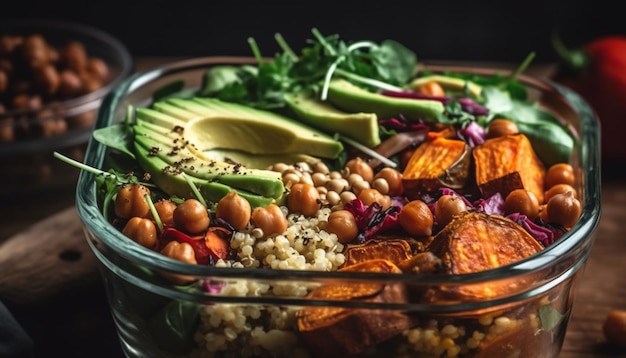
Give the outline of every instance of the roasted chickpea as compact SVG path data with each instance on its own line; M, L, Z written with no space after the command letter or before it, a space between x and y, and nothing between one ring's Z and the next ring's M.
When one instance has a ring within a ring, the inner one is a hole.
M517 213L524 215L533 220L539 215L539 203L535 194L527 189L517 189L512 191L506 196L504 204L504 210L506 214Z
M200 234L208 228L210 221L207 208L197 199L190 198L185 200L183 203L177 206L173 213L173 219L176 227L181 230L189 234Z
M150 249L156 248L158 242L157 239L157 230L153 221L149 219L140 217L132 217L123 228L122 233L134 241L143 246Z
M350 160L346 163L346 169L348 169L350 173L356 173L360 175L363 179L369 183L371 183L373 179L374 175L372 167L364 160L359 157L357 157Z
M604 322L602 327L603 333L607 341L612 344L619 347L626 348L626 311L620 310L615 309L610 311L607 315Z
M165 246L160 252L164 256L186 263L195 265L197 262L194 249L189 243L184 242L170 241ZM159 272L163 277L176 284L186 284L195 280L195 278L191 276L180 275L167 272Z
M160 220L164 227L172 227L175 225L173 217L173 213L176 208L176 204L172 200L168 199L163 199L154 203L155 209ZM154 220L154 218L151 211L148 212L147 218Z
M582 207L580 201L574 197L572 192L563 193L554 195L547 203L546 209L549 222L557 223L567 228L572 227L578 220L582 212Z
M297 183L292 186L287 197L287 205L292 212L298 212L306 216L314 216L321 207L321 199L318 191L312 184L304 183Z
M114 209L115 215L120 218L127 219L134 217L146 217L150 210L150 208L145 196L150 195L150 191L146 186L139 184L126 184L121 187L116 195Z
M545 175L544 182L545 189L549 189L553 186L557 184L566 184L574 186L575 182L575 177L573 168L570 164L566 163L558 163L549 167Z
M427 204L420 200L413 200L403 206L399 214L398 220L402 228L411 235L419 237L428 236L432 235L432 229L434 222L433 214Z
M30 68L38 68L46 65L49 63L47 47L46 46L46 42L42 35L38 34L34 34L27 37L24 41L22 49L23 53L24 60Z
M465 202L459 197L455 195L447 194L441 196L437 201L435 207L435 219L438 225L442 227L446 225L451 222L454 216L462 213L468 211L467 206Z
M338 210L333 212L329 215L327 224L325 228L327 232L336 234L339 242L344 244L349 242L355 239L358 234L358 229L356 221L353 214L347 210Z
M396 196L404 194L403 180L402 182L403 176L401 172L393 168L389 167L385 167L375 174L375 179L384 179L387 183L389 189L388 195L392 196Z
M430 81L416 88L416 90L418 93L427 95L432 96L436 96L440 97L445 96L445 92L443 88L438 82L434 81Z
M359 193L358 198L360 200L366 205L371 205L375 203L379 204L383 210L388 209L391 205L391 198L387 195L382 194L377 190L373 188L367 188L369 189L364 189Z
M216 209L216 217L228 222L235 230L241 230L245 229L249 222L251 217L251 206L249 202L235 191L234 190L219 200Z
M71 70L64 70L60 72L58 93L65 98L72 98L77 96L81 94L82 89L83 85L81 78L78 74Z
M575 198L576 197L577 199L577 193L575 189L571 185L562 183L560 184L556 184L549 188L544 194L544 201L547 203L554 195L567 192L572 192Z
M519 133L519 129L516 123L508 119L496 118L489 123L487 131L486 138L494 138L502 136L517 134Z
M61 60L65 65L67 67L78 73L79 73L86 69L87 65L87 61L88 57L85 49L83 44L77 41L70 41L60 50L60 54Z
M263 231L263 237L271 237L282 233L287 229L288 223L287 219L279 206L275 204L271 204L266 207L257 207L252 211L251 218L252 224Z

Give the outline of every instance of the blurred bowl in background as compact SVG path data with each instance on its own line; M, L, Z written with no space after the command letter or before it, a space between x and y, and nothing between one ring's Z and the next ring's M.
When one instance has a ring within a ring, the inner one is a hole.
M95 118L103 97L133 71L133 61L128 49L117 39L105 32L85 25L53 20L24 19L0 23L0 170L2 174L0 196L71 187L75 185L80 170L72 168L54 158L53 153L57 151L78 160L82 160Z

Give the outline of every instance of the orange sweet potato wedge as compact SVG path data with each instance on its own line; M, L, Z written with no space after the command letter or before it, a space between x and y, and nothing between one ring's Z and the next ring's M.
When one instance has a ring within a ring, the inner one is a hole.
M415 318L395 310L389 310L322 306L312 306L301 309L297 314L299 331L303 339L314 352L316 357L348 357L357 355L413 326L416 322ZM346 301L382 303L387 302L401 303L406 301L406 290L404 285L366 282L360 283L333 283L321 286L309 294L308 299L339 299ZM381 259L373 259L345 267L339 271L356 271L390 273L401 273L400 269L389 260Z
M482 144L475 147L472 152L474 158L476 182L483 197L487 198L499 192L504 199L511 191L518 189L527 189L534 193L541 204L544 200L544 186L545 166L537 156L528 138L523 134L518 134L488 139Z
M424 245L420 242L418 242L411 238L402 238L392 237L384 238L380 237L371 239L359 244L351 244L347 246L344 252L345 259L343 267L349 266L375 259L383 259L388 260L396 265L412 257L416 252L424 250Z
M412 155L403 172L403 181L405 192L411 199L418 198L421 194L431 192L436 190L444 185L456 189L463 188L469 175L469 170L471 162L471 149L464 141L456 139L451 139L443 137L436 137L419 145Z
M496 268L521 260L542 250L543 246L522 227L516 223L504 217L495 215L488 215L476 212L470 212L463 215L457 216L441 231L434 237L428 249L435 255L441 259L444 267L443 271L448 274L465 274L478 272ZM452 289L453 296L464 296L471 299L492 297L514 290L527 283L520 280L506 280L487 284L465 285L458 289Z

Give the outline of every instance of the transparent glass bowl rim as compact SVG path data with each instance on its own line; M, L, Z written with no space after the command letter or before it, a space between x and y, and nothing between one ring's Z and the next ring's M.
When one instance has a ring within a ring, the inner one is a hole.
M0 119L10 117L25 115L32 116L41 111L58 108L71 111L83 111L97 108L98 103L108 93L125 79L131 75L133 70L133 60L129 50L121 41L103 30L84 24L62 20L50 19L25 18L3 21L0 25L0 30L4 29L13 31L30 32L36 29L41 30L46 29L59 32L66 32L69 36L74 34L89 38L110 48L110 56L116 58L119 62L119 73L107 84L95 91L81 96L56 103L46 105L37 110L14 110L0 114ZM36 151L61 146L82 143L89 139L90 129L79 129L65 134L48 138L36 138L7 143L0 146L0 155Z
M494 269L470 274L456 275L396 274L351 272L330 272L244 268L224 268L186 264L166 257L157 252L145 248L129 239L105 220L98 207L93 174L82 171L79 177L76 195L76 204L79 215L86 229L118 255L130 261L152 269L156 269L201 277L221 279L230 278L256 279L263 280L360 279L377 281L416 282L427 284L460 284L485 282L501 279L507 279L539 271L568 258L575 258L575 269L583 264L589 254L592 237L600 219L600 182L599 125L595 113L577 93L548 80L521 75L516 78L522 83L537 87L541 90L555 92L580 115L581 139L581 166L587 173L582 184L586 197L580 219L572 229L556 242L539 253L520 261ZM221 56L195 58L173 62L143 73L137 73L124 81L104 98L95 126L99 128L111 124L117 106L121 105L125 95L162 77L195 69L208 68L217 64L240 64L251 63L251 58ZM107 148L92 139L89 143L84 163L90 167L101 168ZM477 72L492 74L502 71L480 67ZM455 69L468 71L477 69L457 65Z

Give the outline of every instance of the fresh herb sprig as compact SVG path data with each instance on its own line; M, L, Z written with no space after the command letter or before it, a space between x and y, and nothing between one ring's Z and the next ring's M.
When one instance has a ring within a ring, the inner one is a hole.
M307 41L308 45L302 48L298 55L281 35L277 34L275 38L282 51L270 59L264 58L254 38L247 39L257 62L256 66L218 66L207 72L201 94L264 109L279 109L285 106L284 95L308 89L325 96L329 81L336 76L345 78L371 88L397 90L414 76L417 63L417 54L395 41L386 40L378 44L371 41L362 41L349 43L341 39L336 35L324 36L318 29L312 29L313 38Z

